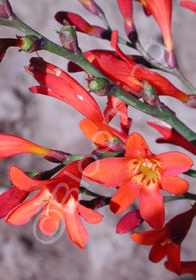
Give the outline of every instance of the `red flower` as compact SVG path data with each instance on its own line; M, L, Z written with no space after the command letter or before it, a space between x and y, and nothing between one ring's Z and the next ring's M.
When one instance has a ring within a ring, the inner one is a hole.
M98 38L106 39L110 39L111 37L111 31L108 30L99 26L91 25L85 20L80 16L76 14L70 12L66 12L60 11L55 15L55 19L60 23L66 26L67 22L75 27L77 32L78 31Z
M196 203L191 209L186 212L180 214L176 216L165 225L163 229L157 230L153 230L139 233L135 233L131 234L131 238L136 242L143 245L153 245L149 255L149 259L153 262L158 262L162 260L166 255L168 260L166 267L170 268L178 274L180 274L184 271L185 274L186 268L185 270L186 265L181 266L180 258L180 254L181 244L186 236L190 228L193 219L196 214Z
M187 150L196 155L196 146L190 142L180 134L173 128L167 124L167 126L162 126L155 123L149 122L147 123L161 133L164 137L160 138L159 138L155 141L158 143L170 143L175 145L180 146ZM163 124L165 124L164 121Z
M181 1L180 4L181 6L189 9L193 11L194 12L196 12L196 3L192 1Z
M108 141L112 144L113 139L115 142L115 136L119 137L124 142L126 138L126 135L109 126L106 122L104 117L98 105L94 99L81 85L65 72L59 68L53 65L46 62L41 58L32 58L30 62L32 63L27 67L25 69L34 76L35 79L39 82L41 86L37 86L30 88L31 92L35 93L39 93L50 96L54 97L66 103L71 106L85 116L87 120L86 119L80 123L80 126L87 138L91 140L93 139L96 144L100 142L97 138L100 134L105 145ZM99 132L98 134L95 132Z
M165 44L166 47L165 56L166 61L171 68L176 67L177 67L177 64L173 48L173 44L171 31L171 27L172 7L172 1L170 0L158 0L160 1L154 0L140 0L144 7L148 9L153 16L157 22L161 30Z
M124 22L125 30L126 33L128 38L129 38L132 43L136 43L138 38L137 39L137 34L133 21L132 15L133 9L132 4L132 0L117 0L120 10L124 18Z
M21 154L28 153L30 153L38 155L45 159L56 162L62 162L66 160L67 156L67 154L63 152L48 149L36 144L22 138L14 135L4 134L0 134L0 160Z
M162 227L164 222L164 204L160 189L176 194L184 194L188 189L188 182L185 180L177 177L177 175L190 169L193 164L192 160L184 154L177 152L169 152L160 154L156 156L152 154L143 137L137 133L133 133L127 138L125 157L113 158L109 158L96 161L86 167L83 173L86 178L104 185L106 187L119 187L116 193L112 198L110 204L111 210L116 214L120 214L132 204L139 195L139 203L141 216L150 226L157 229Z
M163 95L170 96L182 101L188 106L192 107L196 107L194 98L195 96L188 95L178 89L170 82L165 78L157 73L150 70L140 65L134 61L131 57L124 54L119 48L117 44L117 32L113 30L112 37L112 47L115 47L116 53L110 51L96 50L89 51L84 54L88 60L106 76L127 92L138 98L142 97L143 83L142 81L146 81L155 88L158 95Z
M60 171L60 173L53 178L46 180L38 180L30 178L18 168L14 166L10 167L9 173L10 179L17 188L24 191L33 192L39 190L41 190L32 197L20 204L10 212L8 214L5 219L6 222L16 226L26 223L43 208L44 208L40 217L38 225L39 230L48 235L50 235L55 232L63 218L64 218L66 228L71 241L73 242L81 248L83 249L88 239L88 233L83 225L79 215L80 215L89 223L95 224L100 222L102 218L102 215L80 204L78 200L78 195L81 177L82 177L78 162L73 162Z

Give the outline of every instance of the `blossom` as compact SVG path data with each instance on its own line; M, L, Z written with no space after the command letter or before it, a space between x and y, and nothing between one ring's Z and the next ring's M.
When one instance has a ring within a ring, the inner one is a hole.
M195 107L194 96L189 95L176 88L171 82L164 77L159 74L148 69L140 65L133 60L130 56L126 55L121 51L117 45L117 32L113 30L112 37L112 47L114 47L117 53L100 50L92 50L85 53L86 58L107 77L119 86L124 90L132 95L137 98L142 98L143 82L141 81L146 81L152 86L156 89L156 91L159 96L163 95L170 96L179 100L183 102L188 106ZM193 100L192 104L187 103L191 100Z
M169 125L168 124L166 125L163 121L164 126L162 126L158 124L150 122L148 122L149 125L154 128L162 134L164 136L161 138L159 138L155 141L158 143L168 143L180 146L194 154L196 154L196 146L190 142L179 133L173 128Z
M167 267L179 274L188 272L188 269L186 269L186 264L180 262L180 254L181 244L186 236L190 228L192 221L196 214L196 203L191 209L187 211L176 216L167 223L162 229L156 230L152 230L144 232L131 234L131 238L136 242L143 245L152 245L152 248L149 254L149 259L153 262L158 262L162 260L166 255L168 260L166 266Z
M75 161L64 168L54 177L47 180L37 180L29 177L21 170L15 166L10 167L9 173L10 179L15 186L20 190L31 192L40 190L34 195L20 204L7 214L5 221L15 226L21 225L26 223L43 208L43 210L39 219L38 226L39 230L47 235L50 235L56 231L61 221L64 220L68 235L72 242L79 246L79 247L83 249L88 239L88 234L80 218L81 215L88 223L96 224L100 222L103 216L91 209L87 208L79 203L78 197L80 182L82 175L78 161Z
M194 12L196 12L196 3L192 1L181 1L180 4L180 6L187 8L193 11Z
M124 22L125 30L126 33L128 38L129 38L132 43L136 43L138 38L137 39L137 34L133 21L132 15L133 9L132 4L132 0L117 0L120 10L124 18Z
M28 153L35 154L40 156L45 159L56 162L62 162L67 159L68 154L65 153L60 151L52 150L46 148L31 142L23 138L14 135L6 134L0 134L0 160L21 154Z
M117 158L108 158L96 161L87 166L84 170L83 173L86 178L96 182L102 184L106 187L118 187L117 191L111 200L110 205L111 210L116 214L120 214L132 204L139 195L139 207L142 218L152 227L156 229L162 227L164 222L164 204L160 189L176 194L184 194L188 189L188 182L181 178L177 177L177 175L190 169L193 164L192 160L185 154L178 152L168 152L160 154L156 156L152 154L143 137L137 133L133 133L128 138L125 147L125 156Z
M76 29L76 31L82 32L94 37L105 39L110 39L111 37L111 31L99 26L92 25L90 24L80 16L74 13L68 12L59 11L55 16L55 19L60 23L66 26L67 22L71 25L73 25Z
M25 67L26 70L33 75L36 80L40 83L40 86L35 86L30 89L32 93L38 93L50 96L58 99L62 101L71 106L87 118L80 123L80 127L88 139L92 140L96 143L98 137L100 134L106 146L108 142L112 144L113 140L116 141L116 137L120 138L124 142L126 138L126 135L109 126L106 122L104 116L101 111L98 105L92 96L75 80L69 75L61 69L56 66L46 62L41 58L32 58L28 67Z
M165 57L166 61L171 68L176 67L177 67L177 65L176 58L174 53L172 36L171 31L171 27L172 7L172 0L158 0L160 1L154 0L140 0L144 7L148 9L153 16L157 22L161 30L165 44L166 48L165 53Z

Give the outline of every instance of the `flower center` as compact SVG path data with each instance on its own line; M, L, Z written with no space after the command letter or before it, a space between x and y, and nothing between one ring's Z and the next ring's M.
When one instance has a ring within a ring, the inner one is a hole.
M147 159L138 159L133 162L134 166L135 164L134 173L137 178L138 183L142 185L144 184L147 186L151 186L149 185L154 184L157 182L159 175L159 166L158 162L152 159L151 159L145 158Z

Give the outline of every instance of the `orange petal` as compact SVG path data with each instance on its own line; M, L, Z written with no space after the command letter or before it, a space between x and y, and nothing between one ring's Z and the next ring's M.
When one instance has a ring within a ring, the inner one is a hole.
M159 229L163 226L165 218L165 214L164 207L163 199L159 188L155 185L152 188L151 186L144 188L142 188L140 194L139 198L139 202L140 212L142 217L151 227L155 229Z
M84 248L88 240L88 233L83 224L80 218L77 208L72 212L73 213L67 212L65 215L65 224L69 238L70 238L70 240L82 249Z
M43 147L33 143L20 137L12 135L6 134L0 134L0 160L17 155L25 153L29 153L36 154L42 156L46 155L51 153L52 151Z
M47 204L49 199L50 199L50 193L46 190L42 190L42 191L38 193L31 198L22 203L14 209L6 216L5 221L6 222L11 224L15 226L21 225L26 223L34 216Z
M161 188L166 191L170 193L176 194L179 195L186 193L188 190L189 183L185 180L181 178L177 177L163 177L161 180Z
M125 157L138 158L144 158L152 156L152 154L149 148L144 139L141 135L137 133L132 133L128 138L126 144L126 150Z
M101 146L107 146L107 142L104 134L98 127L95 123L88 119L83 119L80 123L79 125L82 131L86 137L88 139L95 143L96 145Z
M121 213L129 207L135 200L138 197L139 193L138 187L136 183L135 186L133 183L129 181L129 182L124 184L119 187L116 193L112 198L110 202L110 210L116 214L120 214Z
M162 230L151 230L149 231L137 233L133 233L131 234L131 238L136 242L142 245L151 245L155 244L159 241L163 239L165 235L164 234Z
M49 203L43 210L40 217L38 225L39 230L47 235L50 235L54 233L57 229L63 218L65 214L64 208L58 203L53 199L53 200L49 202Z
M17 189L15 186L11 188L4 192L0 195L0 219L4 217L14 208L19 204L26 198L29 193L25 191Z
M107 159L98 160L90 164L84 169L83 174L86 178L104 185L107 187L115 187L123 184L129 180L132 175L133 172L130 167L131 166L131 162L129 159L125 158L105 158Z
M183 172L185 172L189 170L193 164L193 162L191 158L184 154L180 152L167 152L158 155L154 157L154 159L159 161L160 167L160 172L162 176L175 176Z
M91 209L86 207L79 203L78 204L78 209L79 213L83 218L86 222L93 224L97 224L97 223L101 222L101 221L103 217L104 216L99 213Z

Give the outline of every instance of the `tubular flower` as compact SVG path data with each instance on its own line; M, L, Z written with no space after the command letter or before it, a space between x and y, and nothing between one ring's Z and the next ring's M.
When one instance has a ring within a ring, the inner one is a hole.
M35 154L41 156L41 157L50 161L57 162L61 162L65 160L66 160L68 154L65 153L60 151L52 150L48 149L36 144L17 136L8 134L0 134L0 160L21 154L28 153Z
M161 30L165 44L166 48L165 53L165 57L166 61L171 68L176 67L177 67L177 65L176 58L174 53L172 36L171 32L171 28L172 8L172 1L170 0L158 0L160 1L154 0L140 0L144 7L148 9L151 13L157 22Z
M159 74L148 69L140 65L135 62L128 56L124 54L120 50L117 45L117 33L113 31L112 36L112 45L115 49L119 56L114 53L110 52L105 52L101 50L93 50L85 53L86 58L107 77L110 79L124 90L137 98L141 98L142 96L143 85L142 81L146 81L155 88L158 95L163 95L170 96L179 100L183 102L188 106L192 107L196 107L194 97L190 95L186 94L178 89L170 82L165 78ZM186 102L192 100L194 101L191 103Z
M135 44L137 42L138 38L137 39L137 34L133 21L132 14L133 10L132 5L132 0L117 0L120 10L124 18L124 21L125 31L127 35L127 36L131 42Z
M187 150L196 155L196 146L190 142L180 134L173 128L167 124L167 126L162 126L155 123L149 122L147 123L161 133L164 137L160 138L159 138L155 141L158 143L169 143L180 146Z
M116 193L112 198L110 202L110 209L116 214L120 214L132 204L139 195L139 204L141 217L153 228L158 229L163 226L165 216L163 199L161 194L160 189L176 194L182 194L186 192L188 188L188 182L185 180L177 177L177 175L190 169L193 164L192 160L189 157L182 153L176 152L168 152L160 154L156 156L152 154L143 137L137 133L133 133L128 137L125 148L125 156L117 158L108 158L96 161L87 166L84 170L83 173L86 178L104 185L106 187L119 187Z
M53 65L46 62L41 58L32 58L29 66L25 68L28 72L32 74L36 80L40 83L40 86L31 87L31 92L35 93L39 93L53 97L58 99L66 103L71 106L78 111L88 119L83 121L79 124L82 130L89 140L93 140L92 139L96 140L99 135L102 135L102 140L104 137L104 143L110 142L111 143L116 140L116 136L120 138L124 142L126 138L126 135L109 126L106 122L104 117L98 105L94 99L81 85L65 72L59 68ZM95 135L95 133L97 130L99 133Z
M194 12L196 12L196 3L192 1L181 1L180 4L180 6L187 8L193 11Z
M71 25L72 25L77 29L75 30L89 35L95 37L109 40L111 37L111 31L106 29L99 26L91 25L85 20L80 16L76 14L70 12L66 12L60 11L55 15L55 19L60 23L66 26L67 22Z
M161 261L166 255L168 260L166 267L170 268L178 274L185 273L186 269L181 266L180 258L180 254L181 244L186 236L190 228L192 221L196 214L196 203L191 209L187 211L176 216L165 225L162 229L158 230L153 230L139 233L135 233L131 234L131 238L136 242L143 245L151 245L153 246L150 252L149 257L150 260L155 263ZM191 268L190 271L191 273Z
M31 192L38 191L35 195L20 204L10 212L7 215L5 219L6 222L16 226L21 225L26 223L43 208L38 225L39 230L47 235L53 234L57 229L61 221L64 219L67 232L71 241L83 249L88 239L88 233L82 223L80 215L89 223L95 224L100 222L102 218L102 215L80 204L78 200L79 187L82 174L79 169L79 165L78 161L70 164L60 171L60 173L53 178L46 180L38 180L30 178L18 168L16 166L12 166L9 171L10 181L20 190Z

